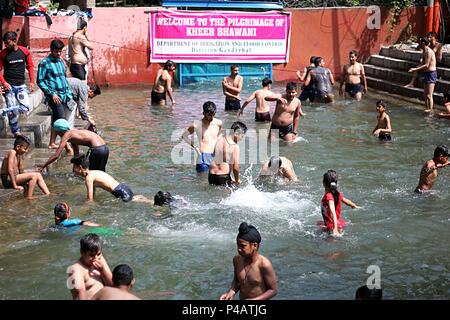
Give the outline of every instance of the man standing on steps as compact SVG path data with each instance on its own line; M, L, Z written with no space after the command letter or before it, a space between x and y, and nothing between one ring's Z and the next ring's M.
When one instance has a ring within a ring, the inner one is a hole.
M27 88L25 84L25 67L28 71L30 80L29 87L31 91L34 89L34 67L31 55L27 48L17 45L17 33L10 31L4 34L3 39L5 47L0 53L0 70L4 68L3 76L0 73L0 81L3 86L3 92L6 102L7 107L1 110L1 116L8 116L10 129L14 136L20 135L20 129L18 125L19 113L25 113L29 111L30 107L30 103Z
M66 67L61 57L61 52L64 47L64 43L59 38L51 41L50 48L51 54L39 63L37 79L37 84L45 94L46 100L52 111L51 132L50 142L48 148L53 149L57 149L59 146L55 144L56 138L56 133L53 127L54 122L59 119L64 119L68 102L73 99L72 91L66 79Z
M425 107L425 112L433 112L433 95L436 81L437 81L436 61L436 57L435 53L429 46L430 43L428 39L422 37L419 41L419 47L423 50L422 63L424 63L415 68L411 68L407 71L410 73L421 71L423 72L424 91Z

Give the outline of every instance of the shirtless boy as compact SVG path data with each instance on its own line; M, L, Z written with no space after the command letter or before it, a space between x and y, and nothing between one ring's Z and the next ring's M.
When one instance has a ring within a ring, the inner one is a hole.
M340 96L346 96L347 94L359 101L362 99L362 94L367 92L367 81L365 76L364 67L361 63L357 62L358 53L353 49L349 54L349 64L344 65L343 71L343 75L339 91ZM345 93L344 90L344 85L345 87Z
M425 112L433 112L433 96L435 85L437 81L436 61L436 57L434 52L429 46L430 42L424 38L419 39L419 46L423 51L423 57L422 59L423 63L415 68L410 68L407 72L412 73L422 71L424 76L424 90L425 108Z
M450 165L450 163L448 160L450 154L448 148L444 145L440 145L434 150L434 154L433 159L427 161L423 166L420 173L419 183L415 190L416 193L422 193L426 191L431 189L433 185L437 178L438 174L437 170L445 167Z
M175 71L176 67L175 63L171 60L167 60L162 69L159 69L155 77L154 83L151 94L151 105L158 105L162 106L166 105L166 93L168 94L173 106L174 105L177 104L173 95L172 81L172 77L170 73Z
M28 185L28 188L25 195L27 199L33 199L33 192L37 184L45 195L49 195L50 193L46 184L40 172L24 172L24 164L23 155L28 152L31 141L26 137L21 135L17 135L12 149L8 151L2 163L1 170L1 180L4 187L5 188L15 189L20 191L24 190L24 185Z
M299 181L296 175L291 161L285 157L272 156L269 160L265 162L262 168L260 173L260 177L266 177L275 176L280 177L288 181Z
M216 111L216 106L213 101L208 101L203 104L203 119L201 121L196 121L189 127L185 131L182 136L183 140L187 142L196 152L198 156L196 167L197 172L207 172L213 157L214 148L219 137L222 127L222 121L218 119L214 118ZM200 148L194 145L194 141L187 137L195 132L200 142Z
M83 154L71 158L71 162L73 165L73 172L77 175L85 178L85 183L87 191L87 200L92 201L94 200L95 188L98 187L103 189L109 192L117 198L119 198L124 202L128 202L132 200L134 196L133 192L130 187L124 184L120 183L111 176L103 171L97 170L89 170L89 159Z
M226 186L230 187L234 184L240 184L239 171L239 165L240 149L238 143L241 139L243 139L247 131L247 127L244 123L237 121L232 124L230 134L220 137L217 142L214 151L214 157L209 169L208 182L213 185ZM231 171L233 171L234 179L231 176Z
M304 116L301 107L301 102L296 96L297 94L295 82L289 82L286 87L286 93L282 95L280 94L276 94L266 97L265 100L270 101L277 101L275 110L272 119L269 136L273 141L275 138L275 133L271 130L279 130L279 137L286 141L292 141L296 138L299 121L299 116Z
M113 287L104 287L95 294L92 300L139 300L141 299L129 292L135 283L135 279L133 274L133 270L126 264L122 264L115 267L112 273L112 277Z
M99 235L90 233L82 237L80 241L80 252L81 256L78 261L67 269L69 277L67 284L74 300L88 300L93 298L95 294L105 286L109 286L113 285L111 271L105 259L102 254L102 245Z
M220 300L233 300L236 292L240 291L240 300L269 300L277 294L277 278L270 260L258 253L261 240L261 236L257 229L253 226L243 222L239 227L239 232L236 238L238 254L233 259L234 271L234 275L231 287L228 291L220 296Z
M378 136L379 140L386 141L391 141L391 135L392 131L390 118L388 114L386 112L386 104L384 101L380 100L376 102L376 108L378 113L379 113L377 117L377 124L375 128L372 133L374 134L372 135Z
M262 81L262 89L257 90L253 92L251 96L245 101L238 114L238 116L241 116L246 106L254 100L256 99L255 121L260 122L271 121L270 111L270 107L269 102L265 100L265 97L274 94L270 91L270 87L273 81L268 78L264 78Z
M437 41L438 38L436 33L434 32L429 32L427 35L427 39L430 43L429 44L429 48L433 50L435 54L437 66L441 62L443 53L442 51L443 45ZM414 83L417 78L418 74L417 72L414 72L411 81L404 87L414 87ZM423 62L423 58L421 58L420 62Z
M60 119L54 122L54 128L58 135L62 135L61 141L59 146L55 152L54 155L50 156L46 163L40 166L42 170L58 159L67 143L70 142L74 150L74 154L75 156L79 154L79 145L87 146L90 148L88 152L90 165L89 169L105 171L107 162L109 157L109 149L104 140L97 134L89 130L83 129L70 129L70 125L68 121L64 119Z
M241 101L240 95L243 85L243 77L239 75L239 67L236 65L232 65L230 68L231 72L229 76L225 77L222 83L223 92L225 96L225 111L239 111L241 107L240 104L240 99Z

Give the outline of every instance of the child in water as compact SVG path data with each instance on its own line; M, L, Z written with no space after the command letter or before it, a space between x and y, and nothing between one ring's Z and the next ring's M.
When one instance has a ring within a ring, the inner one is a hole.
M92 222L90 221L84 221L80 219L76 218L69 219L71 213L70 208L68 204L64 202L60 203L58 203L54 208L54 212L55 224L56 226L71 227L80 225L84 225L93 227L97 227L101 225Z
M328 231L334 236L339 236L342 230L345 225L345 220L341 219L340 218L342 203L343 203L353 208L360 208L350 200L343 197L343 195L337 190L338 178L337 173L333 170L328 170L323 176L323 185L325 189L325 193L322 199L321 204L321 211L324 225Z

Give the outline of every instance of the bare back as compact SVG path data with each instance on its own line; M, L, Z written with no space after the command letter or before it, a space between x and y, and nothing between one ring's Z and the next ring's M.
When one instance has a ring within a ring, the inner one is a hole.
M432 160L428 160L423 166L420 173L419 182L417 188L423 190L430 190L432 187L437 178L438 174L438 172L436 168L435 169L436 163Z
M95 300L141 300L141 299L124 289L120 289L115 287L104 287L92 298Z
M217 142L214 151L214 158L211 163L209 172L212 174L230 174L231 172L232 165L234 162L234 153L239 150L237 144L233 142L231 137L227 136L228 137L220 137Z
M63 142L69 142L76 145L81 145L91 147L97 147L102 146L106 144L104 140L97 134L89 130L83 129L73 129L66 132L62 138L60 146L63 145Z
M119 184L120 183L111 176L105 172L100 170L89 170L89 171L88 175L84 178L86 179L86 183L92 184L94 188L98 187L110 192L112 192Z
M17 173L19 162L21 162L21 157L18 156L16 151L14 150L9 150L2 162L1 171L1 173L2 175L9 174L8 170L9 168L8 164L9 162L10 157L11 158L13 162L11 163L13 164L12 167L15 174L17 174Z
M269 89L264 88L259 90L255 91L256 107L256 112L261 113L270 112L270 103L264 99L268 96L273 95L273 91L272 93Z

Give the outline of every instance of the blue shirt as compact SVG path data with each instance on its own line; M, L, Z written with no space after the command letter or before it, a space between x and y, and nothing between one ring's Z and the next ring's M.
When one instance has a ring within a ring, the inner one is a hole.
M56 58L51 55L45 58L39 63L38 70L37 79L36 83L44 93L48 102L54 94L58 95L60 99L64 102L66 102L73 99L72 91L67 81L66 76L66 68L64 63L61 58Z
M75 218L73 219L67 219L61 222L59 225L66 227L71 227L79 225L82 225L83 221L81 219Z

